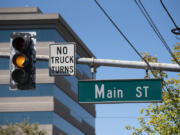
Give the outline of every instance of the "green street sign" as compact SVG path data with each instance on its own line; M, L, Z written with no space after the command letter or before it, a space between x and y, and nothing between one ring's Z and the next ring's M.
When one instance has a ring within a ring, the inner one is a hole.
M161 102L162 98L161 94L162 90L162 80L160 79L133 79L129 80L91 80L79 81L78 84L78 99L80 103L113 103L120 102L124 103L137 102L147 103L154 102Z

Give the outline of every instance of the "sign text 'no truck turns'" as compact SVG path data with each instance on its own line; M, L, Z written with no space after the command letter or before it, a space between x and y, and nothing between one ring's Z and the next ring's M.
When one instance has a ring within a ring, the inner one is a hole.
M49 46L49 51L50 49L49 56L49 72L50 76L54 76L61 75L65 76L66 75L71 75L71 76L75 75L76 71L75 70L75 66L76 62L75 57L75 43L67 42L69 43L65 43L51 44Z

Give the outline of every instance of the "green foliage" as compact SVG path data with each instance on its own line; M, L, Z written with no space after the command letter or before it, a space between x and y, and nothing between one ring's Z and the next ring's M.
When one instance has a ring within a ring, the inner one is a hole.
M172 78L166 79L163 84L164 91L162 93L162 103L157 104L151 104L146 108L141 108L140 112L142 116L140 117L139 116L138 120L140 124L140 128L133 127L129 126L125 126L127 130L132 130L132 135L146 135L144 134L153 135L158 135L156 134L165 135L180 135L180 74L177 74L178 78ZM178 60L179 62L180 60L180 43L178 43L174 48L174 54ZM153 71L153 75L154 74L159 78L164 78L162 79L168 78L168 76L165 72L157 71ZM151 56L147 53L143 53L144 58L150 62L157 62L157 58ZM148 75L152 75L152 74L149 70ZM143 116L148 117L146 120ZM172 60L173 64L176 61Z
M36 124L32 124L34 125L29 124L28 120L25 120L24 123L8 124L8 122L6 126L0 126L0 135L46 135L46 132L45 131L41 131L38 129L38 125Z

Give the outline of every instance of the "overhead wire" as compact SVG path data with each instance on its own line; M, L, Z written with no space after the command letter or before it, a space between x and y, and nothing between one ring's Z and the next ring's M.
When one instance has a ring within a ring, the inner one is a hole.
M143 117L141 116L96 116L96 119L136 119L140 117ZM94 119L95 118L85 117L81 116L82 119L88 119L86 120L90 119ZM145 116L142 118L148 119L150 118ZM112 115L114 114L110 114L108 115Z
M109 116L99 116L95 118L98 119L136 119L140 117L136 116L138 117L128 116L113 116L115 117ZM147 117L142 117L147 119L149 118Z
M137 5L144 16L148 22L151 27L159 38L168 51L174 59L179 66L180 64L176 58L171 51L168 45L159 31L151 18L144 6L141 1L142 0L139 0L140 6L137 1L138 0L134 0ZM167 85L167 84L164 80L163 83L164 81L164 86L171 96L171 93L168 88Z
M149 63L139 52L135 47L125 35L116 24L111 18L108 14L100 4L97 0L94 0L97 5L109 20L118 31L123 37L130 46L142 60L146 63L148 68L152 73L155 78L157 78L157 77L153 72L152 68Z
M171 56L179 66L180 64L176 57L175 57L167 43L158 29L152 19L142 3L141 0L138 0L139 2L138 4L137 0L135 0L134 0L140 10L146 19L153 30L161 41L167 50L170 54Z
M150 70L152 74L155 78L159 78L158 77L155 73L154 75L154 72L148 61L141 55L135 47L125 35L111 18L103 8L97 1L98 0L94 0L95 2L101 10L109 20L114 26L123 37L131 47L138 55L147 65L148 69L150 69ZM168 92L171 96L173 96L171 92L170 93L170 89L168 89L167 84L164 80L162 80L164 84L164 85L165 86L161 88L165 91L164 87L165 87ZM162 36L161 33L160 36L157 36L161 38L159 39L162 39L163 44L165 42L166 44L165 46L166 46L168 50L168 46L166 42L165 41ZM170 52L176 62L180 65L179 63L172 53L173 52ZM156 31L157 35L159 35L158 33L160 33L159 31L157 33ZM173 97L172 100L174 101ZM152 20L151 17L150 19Z
M139 0L140 6L137 1L138 0L134 0L137 5L142 13L145 17L152 28L162 42L163 44L174 59L179 66L180 64L176 58L171 51L168 45L164 39L160 32L157 28L150 16L142 3L141 0ZM165 91L164 87L165 87L169 94L172 96L172 94L168 88L167 85L167 84L163 79L164 86L163 88ZM155 75L152 71L154 70L151 70L152 73L155 77ZM173 98L172 100L174 100Z
M168 15L175 27L175 28L170 31L175 34L180 35L180 27L178 27L173 18L170 14L166 7L162 1L163 0L160 0L160 2L162 6ZM176 32L177 29L178 32Z
M137 1L138 0L134 0L137 5L144 16L148 22L151 27L159 38L168 51L174 59L179 66L180 64L176 58L171 51L168 45L162 36L160 32L157 28L155 24L148 13L141 1L142 0L139 0L140 6ZM167 84L164 80L163 83L164 81L164 86L170 95L172 95L167 86ZM164 87L163 89L165 90Z

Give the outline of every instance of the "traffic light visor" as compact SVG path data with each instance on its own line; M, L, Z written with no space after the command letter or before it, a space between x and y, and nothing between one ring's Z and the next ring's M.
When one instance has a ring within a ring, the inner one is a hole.
M21 54L17 54L16 55L15 54L13 58L13 62L17 67L21 68L24 68L28 63L28 59L25 55Z

